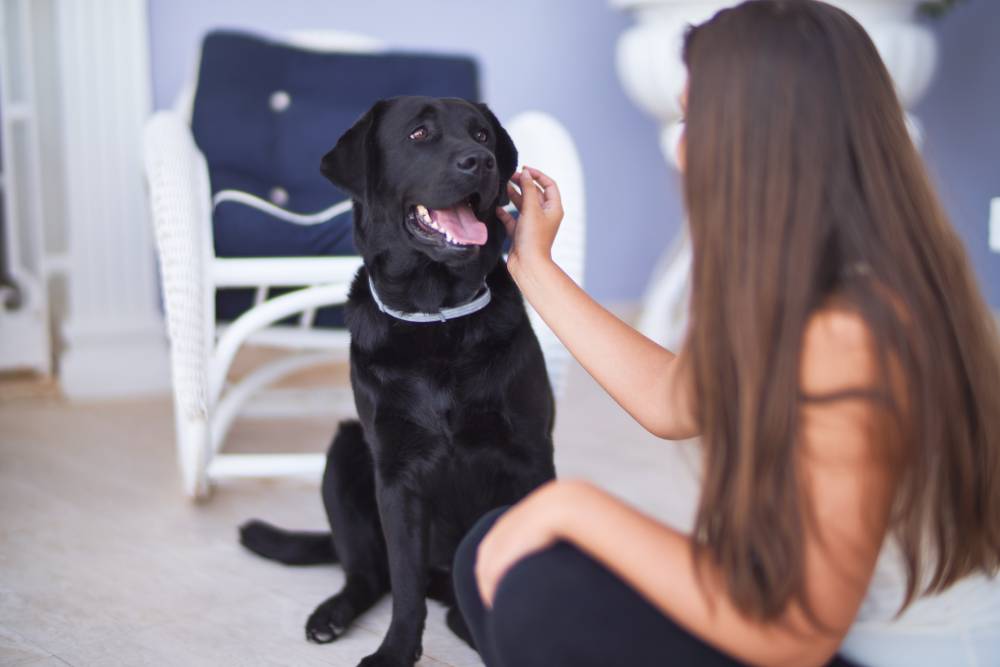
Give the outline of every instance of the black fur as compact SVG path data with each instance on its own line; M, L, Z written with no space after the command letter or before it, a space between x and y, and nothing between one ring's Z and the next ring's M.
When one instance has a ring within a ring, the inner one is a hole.
M468 634L454 604L449 575L454 551L465 532L489 509L515 502L554 475L552 439L554 403L541 351L528 321L521 297L501 258L504 231L494 212L517 162L516 149L489 109L460 100L407 97L378 102L323 159L322 172L355 198L355 240L364 261L350 292L346 316L351 335L351 380L360 421L342 422L330 448L322 493L333 535L289 533L255 520L241 528L242 544L260 555L291 564L341 561L347 578L342 590L321 604L306 622L306 637L319 643L333 640L392 587L392 621L380 648L361 665L412 666L419 657L428 595L449 604L448 626L468 641ZM471 196L490 233L486 245L457 247L414 233L406 214L415 203L438 209ZM369 274L386 305L405 312L430 312L469 301L486 281L493 294L489 306L474 314L444 323L410 324L382 313L373 301L368 283ZM480 160L473 173L455 165L471 156ZM409 136L418 125L428 130L427 138L415 142ZM488 130L485 143L475 137L480 129Z

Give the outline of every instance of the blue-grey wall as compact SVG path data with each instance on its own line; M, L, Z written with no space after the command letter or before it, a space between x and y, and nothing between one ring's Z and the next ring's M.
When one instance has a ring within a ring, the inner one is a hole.
M273 33L293 29L335 29L368 34L397 48L470 53L480 61L484 96L501 119L530 108L545 110L564 123L575 140L584 165L587 193L589 259L585 282L597 297L607 300L634 299L641 294L655 258L677 230L680 217L676 179L659 155L654 122L629 103L614 72L614 42L630 20L598 0L508 0L498 3L451 0L368 0L364 2L327 0L149 0L154 97L157 108L169 106L184 81L192 75L198 43L206 30L226 26Z
M915 111L924 124L924 156L954 225L961 234L985 295L995 309L1000 309L1000 254L990 251L988 244L989 205L991 197L1000 197L1000 32L1000 0L969 0L932 24L939 37L940 51L939 67L927 95Z
M191 76L198 44L205 31L217 27L238 27L267 33L296 29L337 29L369 34L399 48L472 53L481 62L485 96L502 119L527 108L543 109L559 118L574 136L584 164L587 189L589 255L586 279L589 290L604 301L634 300L641 295L654 262L676 233L682 215L677 177L666 166L657 147L655 124L627 101L614 72L614 42L630 20L600 0L511 0L501 3L449 0L369 0L365 2L327 0L149 0L155 105L169 106L183 82ZM989 197L1000 196L1000 47L995 28L1000 24L1000 0L971 0L934 25L941 38L941 65L933 86L917 111L925 125L925 154L955 225L963 236L985 292L994 307L1000 307L1000 254L990 253L986 244Z

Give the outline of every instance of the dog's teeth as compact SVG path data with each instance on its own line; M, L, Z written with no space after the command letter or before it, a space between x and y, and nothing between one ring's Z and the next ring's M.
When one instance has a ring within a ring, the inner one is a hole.
M427 224L433 224L432 219L428 212L427 208L422 205L417 205L416 208L417 213L423 222Z

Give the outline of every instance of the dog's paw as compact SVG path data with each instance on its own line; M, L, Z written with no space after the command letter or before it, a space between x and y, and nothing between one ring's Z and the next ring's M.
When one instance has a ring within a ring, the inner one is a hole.
M358 667L413 667L419 659L422 651L418 647L411 660L408 661L396 655L391 655L386 652L380 651L366 657L359 663Z
M347 602L338 595L323 603L311 614L306 623L305 630L306 637L309 641L317 643L330 643L342 635L353 618L353 614Z

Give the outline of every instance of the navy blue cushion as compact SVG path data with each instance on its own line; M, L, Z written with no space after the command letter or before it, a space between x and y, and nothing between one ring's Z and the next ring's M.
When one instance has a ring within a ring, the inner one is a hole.
M469 57L390 52L375 54L326 53L294 47L249 34L229 31L213 31L204 40L192 118L193 137L207 160L213 194L224 189L240 190L267 199L294 213L315 213L347 198L318 172L321 158L335 142L376 100L401 95L424 95L479 100L477 63ZM216 255L223 257L264 257L342 255L354 254L350 213L310 227L293 224L238 203L224 202L215 209L213 220ZM220 290L217 295L217 318L231 321L252 304L252 290ZM330 308L317 313L316 325L342 325L342 318Z

